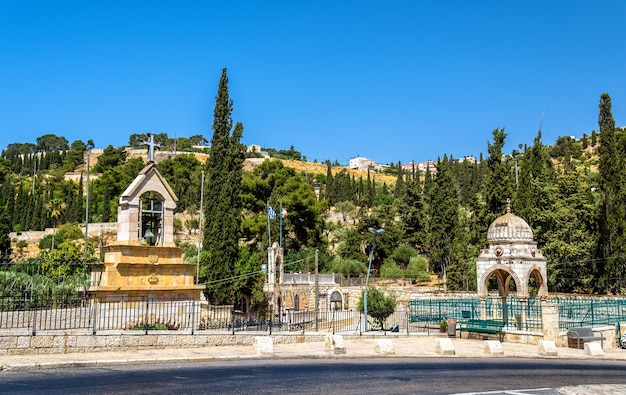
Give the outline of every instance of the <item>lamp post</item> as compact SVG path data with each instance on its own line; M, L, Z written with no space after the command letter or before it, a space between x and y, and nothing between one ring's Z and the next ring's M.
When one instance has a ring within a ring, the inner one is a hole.
M365 286L363 303L364 301L364 314L365 318L364 327L364 332L368 331L367 323L368 313L367 297L368 289L369 278L375 245L376 237L381 234L384 233L384 229L376 229L371 227L367 230L374 234L372 245L370 252L368 267Z

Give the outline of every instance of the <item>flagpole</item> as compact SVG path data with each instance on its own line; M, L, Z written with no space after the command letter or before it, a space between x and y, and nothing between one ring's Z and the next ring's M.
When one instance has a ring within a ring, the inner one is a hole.
M268 229L268 239L269 245L268 243L268 248L271 248L271 232L269 208L269 198L267 201L267 205L266 209L267 213Z

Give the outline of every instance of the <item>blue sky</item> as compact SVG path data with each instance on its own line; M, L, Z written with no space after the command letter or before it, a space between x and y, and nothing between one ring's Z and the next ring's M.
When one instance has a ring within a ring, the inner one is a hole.
M287 150L291 144L310 160L329 160L347 164L350 157L365 156L381 163L420 161L445 155L460 156L485 154L494 128L504 127L508 134L506 151L533 142L543 117L543 142L550 145L561 135L581 136L597 128L598 102L602 92L609 92L613 101L613 114L618 126L626 125L626 28L626 2L622 1L277 1L36 1L0 0L0 149L13 142L35 142L37 137L50 132L72 140L94 140L97 147L126 145L131 134L150 132L189 137L201 133L210 141L213 109L221 69L228 68L230 95L234 102L233 121L244 123L244 143Z

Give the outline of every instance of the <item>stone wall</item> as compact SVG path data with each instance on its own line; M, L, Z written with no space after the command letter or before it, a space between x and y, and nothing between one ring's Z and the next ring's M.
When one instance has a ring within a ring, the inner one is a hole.
M8 334L0 335L0 355L51 354L82 353L86 352L130 350L173 347L190 348L218 346L253 345L255 336L260 334L239 334L235 335L223 333L219 334L200 331L193 333L179 334L166 331L150 331L147 335L142 331L118 331L95 335L85 332L54 332L50 331L43 335L33 336L27 333L19 334ZM325 333L311 335L289 334L272 335L274 343L283 344L324 341Z

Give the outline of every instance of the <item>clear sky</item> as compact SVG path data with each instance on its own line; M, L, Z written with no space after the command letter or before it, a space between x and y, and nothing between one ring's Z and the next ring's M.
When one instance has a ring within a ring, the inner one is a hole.
M533 142L542 121L543 142L550 145L561 135L581 136L597 128L598 102L602 91L611 94L614 114L617 126L626 125L626 1L418 1L321 0L309 1L113 1L38 1L0 0L0 150L13 142L35 142L37 137L51 132L72 141L93 139L97 147L127 145L130 134L150 132L187 137L200 133L210 140L216 91L222 68L228 68L230 95L234 102L233 121L244 123L243 143L288 150L291 144L311 161L336 160L345 165L354 156L365 156L380 163L420 161L449 154L456 158L485 153L494 128L504 127L508 134L506 151Z

